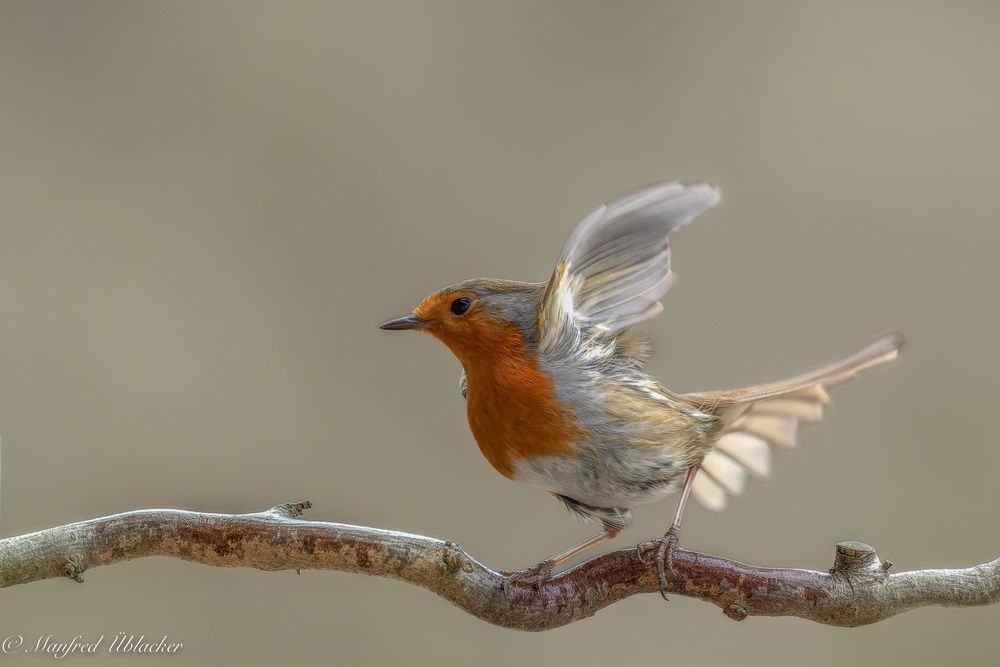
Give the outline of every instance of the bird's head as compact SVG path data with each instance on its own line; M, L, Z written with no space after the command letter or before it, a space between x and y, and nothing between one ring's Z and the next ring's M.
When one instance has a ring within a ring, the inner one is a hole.
M443 342L465 365L484 356L493 356L502 351L515 352L534 345L537 338L538 318L538 307L545 287L545 283L524 283L491 279L477 278L453 285L428 295L408 315L390 320L380 325L383 330L418 330L430 333Z

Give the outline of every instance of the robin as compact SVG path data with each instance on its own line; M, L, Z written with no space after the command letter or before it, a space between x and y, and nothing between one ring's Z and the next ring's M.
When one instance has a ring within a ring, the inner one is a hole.
M551 577L554 568L585 550L615 537L631 521L633 508L681 491L673 522L659 543L656 556L662 594L689 493L712 510L722 510L729 495L742 493L748 472L762 477L769 473L769 449L794 447L799 424L818 422L829 399L826 388L851 379L861 370L894 360L905 342L900 333L887 334L834 361L805 374L780 381L739 389L680 394L672 391L642 369L652 353L648 340L636 332L634 326L662 312L660 300L671 287L670 234L720 202L718 188L664 181L613 199L588 214L572 233L548 283L476 278L454 284L424 298L409 315L385 322L381 329L426 331L442 341L464 366L460 383L471 431L484 457L503 476L550 493L582 519L600 521L603 532L526 570L508 574L506 582L538 584Z

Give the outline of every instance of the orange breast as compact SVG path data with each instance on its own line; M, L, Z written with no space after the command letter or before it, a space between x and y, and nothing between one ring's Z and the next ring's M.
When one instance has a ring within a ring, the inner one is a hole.
M524 351L522 335L519 328L509 323L498 325L492 322L480 322L478 336L439 336L461 360L468 376L467 399L467 415L472 432L482 453L496 470L508 478L513 478L515 464L522 459L568 452L570 442L577 432L565 407L556 400L551 379L540 369L535 354Z

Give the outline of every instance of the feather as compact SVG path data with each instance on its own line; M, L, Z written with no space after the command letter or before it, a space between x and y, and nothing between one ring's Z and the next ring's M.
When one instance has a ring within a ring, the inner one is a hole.
M770 472L770 448L766 442L755 436L737 431L724 434L717 443L717 449L725 453L741 465L748 471L760 477L767 477ZM710 457L714 452L709 453Z
M663 309L659 301L671 287L669 234L718 203L720 199L718 190L706 184L686 186L673 182L655 184L615 199L594 210L579 224L570 237L546 289L539 316L541 348L558 348L568 336L576 336L579 330L603 335L614 335L643 320L653 317Z
M788 417L796 420L800 423L811 424L817 423L821 420L823 413L823 404L818 402L791 398L776 398L757 402L753 406L753 414L758 415L770 415Z
M737 404L750 402L807 391L820 392L825 397L825 388L839 384L855 377L860 371L895 360L905 343L902 334L893 332L882 336L867 343L857 350L810 372L777 382L732 390L687 394L686 397L697 402L706 402L714 404Z
M727 501L727 497L725 491L709 476L699 471L692 483L691 491L701 504L708 509L715 511L720 511L725 508Z
M696 404L715 408L722 418L724 427L714 449L706 455L692 487L696 497L709 509L720 509L726 505L725 494L740 494L746 481L744 471L760 476L767 476L770 468L770 447L790 448L796 445L799 425L816 423L822 418L824 407L830 401L826 387L854 378L860 371L895 359L904 342L900 334L888 334L866 344L857 350L811 372L783 381L737 390L683 395Z
M793 448L796 443L798 428L798 423L795 419L770 415L758 415L751 409L747 414L740 418L739 430L762 439L774 446L785 448Z
M615 344L618 354L629 361L637 368L642 368L648 361L652 357L654 348L652 340L646 336L637 333L635 329L625 329L616 337Z
M742 494L746 480L746 471L733 459L716 449L710 453L703 459L701 470L707 473L728 493L736 495Z

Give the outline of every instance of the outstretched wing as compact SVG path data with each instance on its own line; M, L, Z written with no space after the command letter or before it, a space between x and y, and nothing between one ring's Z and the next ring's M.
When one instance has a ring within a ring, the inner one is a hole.
M717 188L707 184L685 186L675 181L652 185L614 199L594 210L581 221L570 237L546 289L539 316L540 345L543 349L557 347L581 332L603 333L613 336L628 327L658 314L662 309L659 299L667 293L671 284L669 234L719 202L721 197Z

